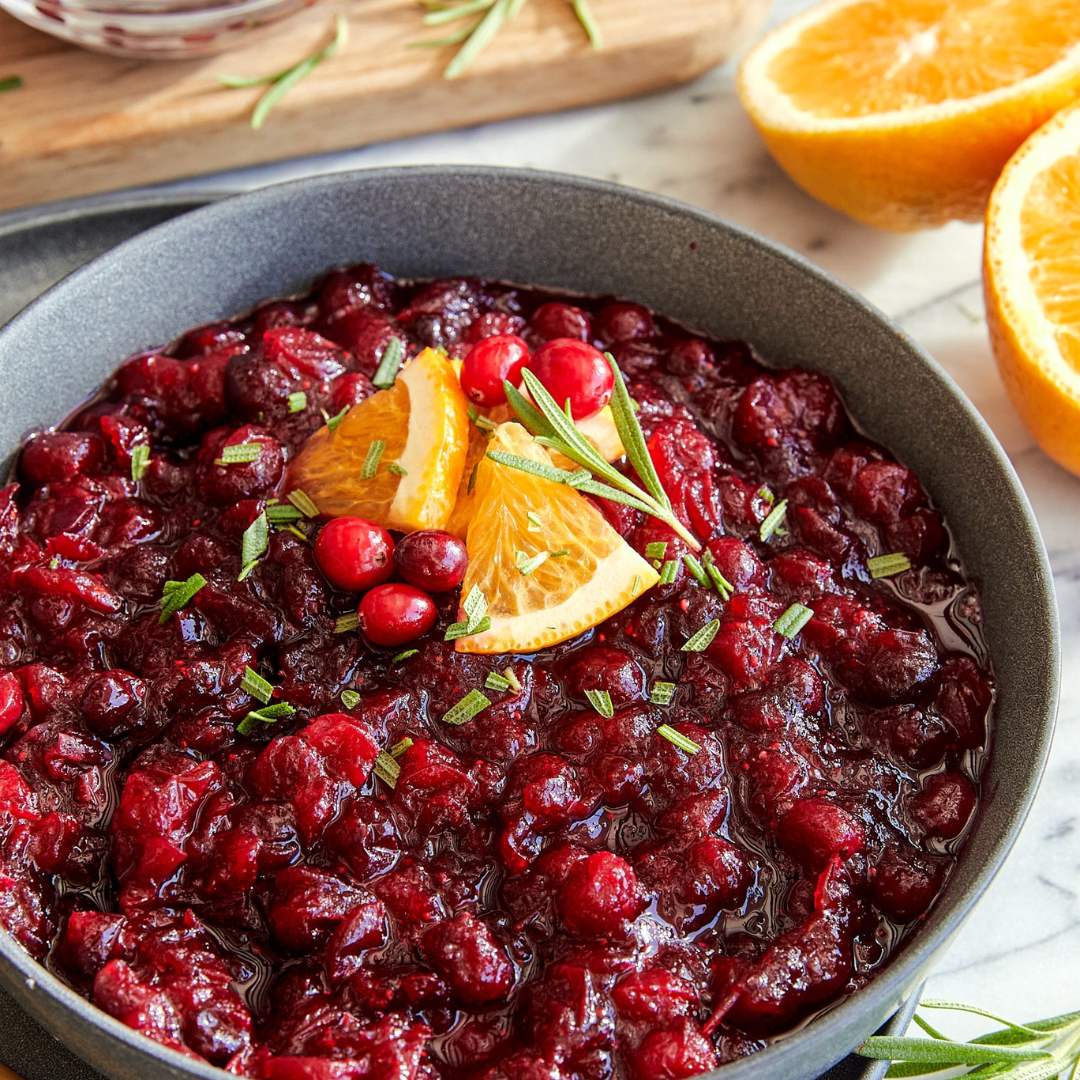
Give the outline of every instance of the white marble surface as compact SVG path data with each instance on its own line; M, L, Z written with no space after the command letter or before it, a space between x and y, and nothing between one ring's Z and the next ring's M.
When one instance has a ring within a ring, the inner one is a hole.
M769 157L735 99L730 63L685 88L635 101L380 145L335 158L338 167L441 162L538 167L612 180L673 197L724 216L790 246L854 287L894 318L952 374L987 419L1013 461L1035 507L1053 565L1062 616L1064 683L1056 742L1040 795L1015 850L930 981L928 995L972 1002L1023 1021L1080 1008L1080 648L1080 483L1039 452L1010 406L992 360L983 315L980 282L981 226L956 224L921 234L894 237L858 224L815 202L792 184ZM772 22L808 6L808 0L778 0ZM942 1020L946 1030L969 1035L986 1028ZM313 169L281 165L281 180Z

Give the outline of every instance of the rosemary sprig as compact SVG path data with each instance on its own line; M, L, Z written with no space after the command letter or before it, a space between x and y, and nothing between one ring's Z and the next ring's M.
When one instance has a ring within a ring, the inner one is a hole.
M925 1076L959 1068L967 1068L963 1075L1000 1080L1052 1080L1062 1074L1075 1076L1080 1062L1080 1011L1024 1024L1016 1024L978 1007L947 1001L932 999L920 1002L920 1008L958 1011L983 1016L1006 1026L966 1042L950 1040L918 1014L914 1020L931 1038L873 1036L856 1051L863 1057L894 1062L886 1074L889 1078Z
M18 89L24 85L21 76L15 75L2 78L0 78L0 92L6 92Z
M334 38L331 42L292 67L271 75L246 77L218 74L217 79L225 86L231 88L246 88L269 83L269 88L258 101L252 113L250 122L253 130L259 130L271 111L294 86L313 71L321 62L331 57L348 40L348 26L346 18L341 12L336 15L336 29Z
M521 421L534 435L538 443L561 453L582 468L574 473L545 466L542 474L534 461L524 468L525 460L499 452L488 455L503 464L544 475L558 482L569 483L579 491L611 499L638 508L665 523L696 551L702 546L677 518L656 472L621 373L613 358L608 353L607 358L615 378L611 407L616 427L629 461L645 486L644 490L607 462L558 404L531 371L524 369L521 376L533 402L528 401L508 380L504 385L508 400ZM592 477L582 476L583 469Z

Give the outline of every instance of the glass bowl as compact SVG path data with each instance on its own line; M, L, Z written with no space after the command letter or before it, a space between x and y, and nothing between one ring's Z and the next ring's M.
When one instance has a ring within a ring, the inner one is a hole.
M32 27L94 51L143 59L186 59L220 52L248 39L253 31L313 4L315 0L125 0L0 0L1 8Z

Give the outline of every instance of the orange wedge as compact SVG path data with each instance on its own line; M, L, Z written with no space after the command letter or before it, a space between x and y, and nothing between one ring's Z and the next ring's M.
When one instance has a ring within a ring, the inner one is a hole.
M1079 106L1061 112L1031 137L1009 163L994 190L987 213L984 271L986 310L994 354L1012 402L1039 445L1065 468L1080 476L1080 110Z
M310 437L289 469L289 487L302 489L326 517L356 515L405 532L433 528L444 528L451 515L464 470L469 437L468 407L452 365L435 350L426 349L403 367L392 388L376 393L351 409L333 433L325 426ZM376 440L385 443L373 476L364 479L364 465Z
M774 157L795 181L817 198L865 223L900 231L942 224L951 219L980 220L991 189L1009 157L1033 130L1075 99L1080 86L1080 18L1075 0L827 0L774 29L746 56L738 76L738 94Z
M474 490L474 513L468 532L469 564L461 595L467 596L476 585L487 601L491 625L487 631L456 640L457 651L475 653L530 653L575 636L626 606L659 580L657 572L627 544L587 499L570 487L499 463L484 455L478 462ZM551 457L519 423L503 423L498 426L487 449L501 450L548 465Z

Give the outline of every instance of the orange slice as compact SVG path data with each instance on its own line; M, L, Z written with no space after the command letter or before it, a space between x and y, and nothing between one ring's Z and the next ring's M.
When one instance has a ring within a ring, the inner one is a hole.
M783 24L762 39L743 61L738 78L738 94L777 162L810 194L866 223L900 231L936 225L951 219L980 220L993 184L1011 155L1034 129L1075 98L1080 85L1080 21L1075 0L827 0Z
M351 409L333 433L325 426L310 437L289 469L289 486L302 488L326 517L356 515L402 531L445 527L451 514L464 470L469 436L467 405L452 365L436 351L427 348L403 368L392 387L376 393ZM365 479L362 474L374 441L385 443L374 477Z
M461 595L467 596L476 585L487 601L490 630L456 640L457 651L476 653L530 653L575 636L626 606L659 580L657 572L622 539L590 502L570 487L498 463L485 456L478 460L474 490L474 514L468 533L469 564ZM488 447L550 465L550 456L519 423L499 424Z
M987 316L995 358L1012 402L1039 445L1065 468L1080 476L1080 110L1079 106L1061 112L1031 137L1009 163L994 190L987 213L984 277Z

